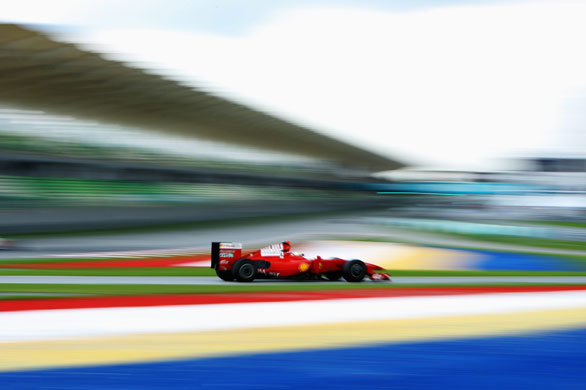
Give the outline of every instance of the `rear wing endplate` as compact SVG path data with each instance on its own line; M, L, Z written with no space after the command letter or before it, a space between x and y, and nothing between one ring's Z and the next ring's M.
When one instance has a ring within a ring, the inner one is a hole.
M216 242L212 242L211 247L211 268L217 269L221 258L229 260L236 260L240 258L241 254L242 244L240 243Z

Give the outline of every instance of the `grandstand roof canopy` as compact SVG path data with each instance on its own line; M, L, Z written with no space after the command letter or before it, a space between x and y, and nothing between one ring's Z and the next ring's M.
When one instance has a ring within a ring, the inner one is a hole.
M399 168L402 164L391 159L369 152L267 114L142 70L130 67L120 62L108 60L95 53L82 50L71 44L55 41L45 34L17 25L0 23L0 102L74 116L83 119L90 119L193 137L230 143L328 160L342 164L348 168L358 168L377 171Z

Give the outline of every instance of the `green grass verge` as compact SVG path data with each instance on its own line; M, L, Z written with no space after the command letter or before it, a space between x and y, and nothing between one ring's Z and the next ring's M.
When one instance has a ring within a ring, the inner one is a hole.
M15 295L9 294L11 295L0 295L0 302L3 300L20 300L35 299L52 298L56 298L56 296L49 296L43 295L35 296L27 295L23 295L13 294ZM81 296L83 295L70 295L67 297L72 297Z
M475 287L502 286L555 286L562 285L567 286L571 284L549 283L491 283L475 284L465 283L443 284L406 284L378 283L345 283L341 282L323 283L314 283L307 282L278 285L256 284L197 285L108 285L102 284L86 285L64 284L20 284L0 285L0 292L10 293L14 296L27 292L50 293L85 294L108 296L152 295L167 294L195 294L218 293L255 292L290 291L312 291L362 289L366 288L381 289L428 287L460 287L464 286ZM25 298L30 299L31 295Z
M62 298L81 297L96 296L98 295L90 294L54 294L48 293L44 294L42 293L37 295L33 294L27 294L20 292L21 293L7 294L0 294L0 302L3 300L22 300L39 299Z
M552 221L532 220L528 220L524 221L519 221L519 222L535 224L541 225L554 226L567 227L582 228L586 229L586 223L580 222L557 221Z
M129 258L68 258L70 257L64 258L51 257L49 258L34 258L12 259L0 259L0 267L1 269L3 264L27 264L50 263L69 263L91 261L112 261L121 260L119 261L134 260ZM139 260L141 259L134 259Z

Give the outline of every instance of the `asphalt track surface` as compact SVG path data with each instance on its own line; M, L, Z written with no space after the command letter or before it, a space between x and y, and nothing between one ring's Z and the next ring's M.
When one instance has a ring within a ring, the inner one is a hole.
M228 286L232 285L248 286L256 284L269 285L287 285L291 284L300 285L331 285L348 283L344 281L299 281L262 279L256 280L251 284L247 283L229 282L223 281L216 277L150 277L142 276L136 277L114 276L14 276L0 276L0 284L89 284L158 285L223 285ZM367 280L363 283L372 283L394 285L425 284L489 284L493 283L500 284L532 283L545 284L586 284L586 276L556 276L552 277L540 276L519 277L515 276L507 277L496 276L494 277L394 277L391 282L385 281L372 282Z
M499 250L517 250L542 253L586 255L586 251L567 250L519 246L485 242L453 237L440 236L430 233L407 231L390 227L366 223L363 217L380 215L380 211L371 212L344 214L338 216L297 218L275 217L274 222L243 224L222 226L141 232L124 232L66 236L50 236L18 240L18 247L12 250L0 250L0 259L36 258L79 253L96 252L162 250L185 248L196 251L209 251L210 243L214 241L241 242L246 247L255 247L286 240L299 241L332 237L347 237L351 239L362 237L379 237L383 239L420 243L438 246L449 246L479 248Z
M189 248L194 250L209 251L210 243L214 241L241 242L247 247L253 247L286 240L298 241L337 234L344 234L354 237L364 235L382 235L386 228L352 222L348 220L349 216L345 215L338 217L310 217L302 219L292 219L285 217L275 218L275 222L248 225L242 224L217 227L143 232L126 232L69 236L51 236L36 238L27 238L18 240L18 249L0 251L0 259L32 258L75 253L94 252L127 251L161 250L183 248Z

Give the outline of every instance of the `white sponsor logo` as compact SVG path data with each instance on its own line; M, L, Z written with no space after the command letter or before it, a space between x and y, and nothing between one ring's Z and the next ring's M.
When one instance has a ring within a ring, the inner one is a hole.
M220 257L230 258L234 257L234 253L220 253L219 256Z
M222 249L240 249L242 248L242 244L240 243L220 243L219 248Z

